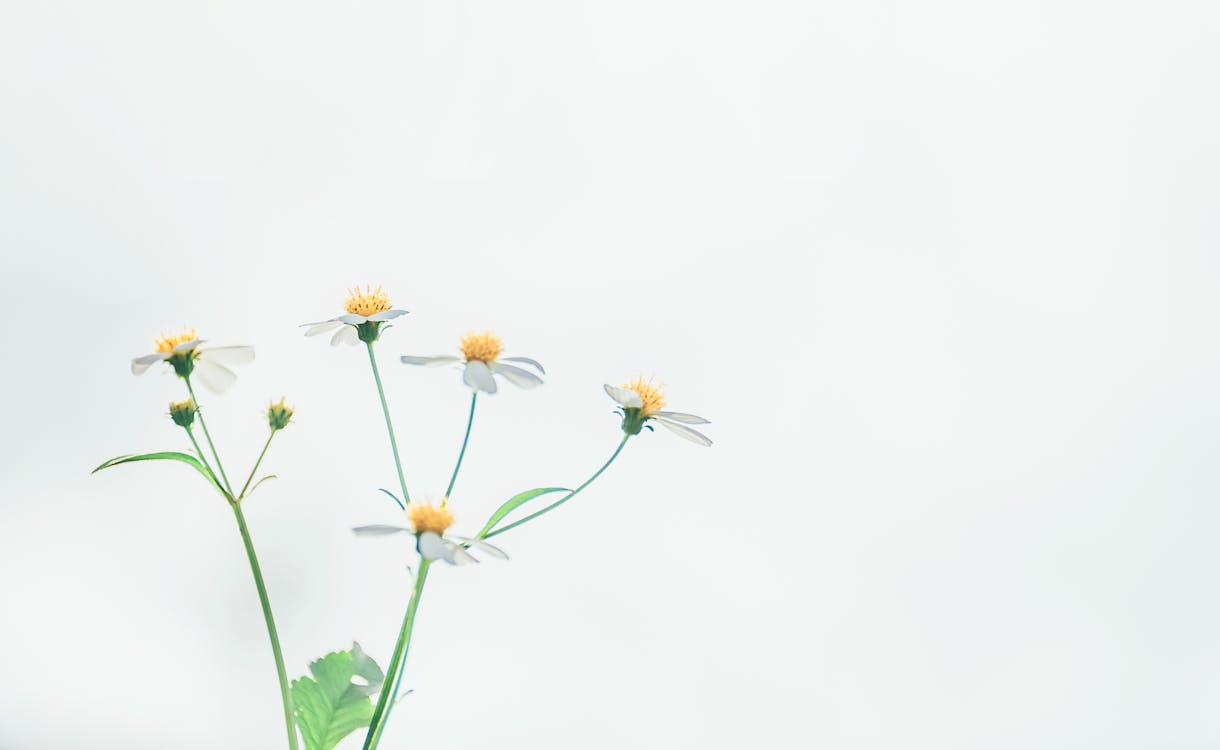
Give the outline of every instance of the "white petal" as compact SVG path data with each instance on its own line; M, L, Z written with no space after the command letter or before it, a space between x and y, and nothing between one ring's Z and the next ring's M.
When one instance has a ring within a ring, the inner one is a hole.
M432 532L424 532L418 536L417 547L420 554L425 558L431 560L435 560L442 559L453 564L452 554L439 535Z
M517 362L529 365L534 367L541 373L545 375L546 373L542 365L537 361L533 359L525 357L502 357L499 361Z
M502 549L480 539L455 536L453 538L458 540L468 547L472 547L498 558L508 560L509 556Z
M606 384L604 388L608 395L618 403L623 406L629 408L641 408L643 404L642 400L636 392L630 389L617 387Z
M164 361L170 356L168 353L155 353L132 359L131 364L131 370L134 375L140 375L148 369L154 364Z
M180 353L193 349L204 341L201 339L193 339L177 345L173 349L173 353Z
M392 320L402 315L407 314L408 310L392 309L368 316L368 321L378 321L376 322Z
M309 324L305 324L309 327L304 336L310 337L331 331L344 324L341 322L332 318L332 320L325 321Z
M332 337L330 341L330 346L338 346L342 344L354 345L359 343L359 335L355 327L348 325L343 325Z
M684 413L665 411L654 412L653 416L658 418L686 424L710 424L710 421L695 415Z
M398 526L379 524L372 524L353 527L353 532L358 535L367 536L382 536L394 534L402 532L410 532L410 529Z
M225 346L223 347L211 347L201 350L201 357L226 365L243 365L248 364L254 360L255 356L254 348L250 346Z
M671 431L684 438L690 441L701 445L707 447L712 445L712 441L704 435L689 427L662 419L656 419L656 421Z
M542 379L536 375L524 369L501 362L497 362L493 361L489 366L492 372L503 376L515 385L524 388L531 388L543 384Z
M437 356L421 356L403 355L400 359L403 364L418 365L434 367L450 364L460 361L461 357L447 355Z
M462 545L447 540L443 540L449 553L449 558L445 558L453 564L458 565L476 563L479 561L471 555L467 551Z
M233 385L237 378L236 374L221 364L203 359L198 359L195 365L194 374L198 375L200 381L213 393L220 394Z
M494 394L497 390L497 385L488 366L484 362L477 360L467 362L463 376L463 381L469 386L476 390Z
M353 314L345 314L334 319L348 325L358 325L367 322L368 318L364 316Z

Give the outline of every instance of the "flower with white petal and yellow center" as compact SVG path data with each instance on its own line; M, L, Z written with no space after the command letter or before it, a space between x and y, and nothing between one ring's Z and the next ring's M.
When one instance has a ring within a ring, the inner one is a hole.
M378 339L383 329L382 324L406 314L405 310L393 309L388 295L381 287L367 287L362 291L358 287L350 290L344 304L346 314L324 321L303 325L308 328L304 335L310 337L334 331L330 341L331 346L342 344L354 345L360 342L371 343Z
M130 361L132 374L140 375L159 362L168 362L176 374L184 379L196 374L200 381L214 393L220 393L230 387L236 379L236 374L227 366L249 364L254 358L254 349L248 346L202 347L203 340L199 338L194 328L187 327L178 332L165 334L155 339L153 353L134 358Z
M522 364L535 368L540 374L546 374L543 366L535 360L527 357L500 357L503 350L502 340L489 331L468 333L460 340L459 349L462 355L417 356L403 355L400 360L406 365L438 366L457 364L463 369L463 382L474 390L493 394L497 392L497 383L494 377L497 374L518 387L531 388L544 383L540 375L517 365Z
M713 443L706 436L686 425L697 424L711 424L707 419L691 414L663 410L667 403L661 386L639 377L619 387L604 385L605 392L620 405L622 417L622 430L629 435L638 435L649 421L655 421L681 437L704 446L709 446Z
M407 533L415 535L417 550L422 557L429 560L443 560L453 565L459 565L480 562L468 551L473 548L501 559L508 559L503 550L480 539L447 535L447 531L454 521L454 517L443 501L440 505L416 501L406 505L405 512L411 524L410 528L393 525L378 524L354 527L353 531L360 536L382 536L400 533Z

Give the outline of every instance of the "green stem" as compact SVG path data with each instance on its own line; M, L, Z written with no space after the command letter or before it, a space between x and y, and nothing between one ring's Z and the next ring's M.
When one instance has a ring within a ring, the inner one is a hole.
M373 349L373 343L370 341L366 343L370 363L374 376L391 446L404 503L411 503L405 480L394 431L379 371Z
M211 467L195 436L191 427L185 425L184 429L188 435L194 448L200 459L206 468L211 472Z
M277 631L263 578L248 528L239 503L233 502L231 506L235 515L250 564L265 619L275 661L282 699L284 718L288 735L290 750L298 750L298 741L294 717L294 709Z
M416 614L431 561L421 556L419 567L413 591L390 662L385 673L389 679L389 684L383 684L376 709L370 723L363 750L372 750L376 748L396 699L402 676L401 665L405 665Z
M271 441L277 431L273 429L270 433L250 473L250 474L237 498L239 501L245 497L246 492L268 449Z
M225 485L230 495L232 495L232 489L211 437L205 421L202 408L199 408L199 401L196 396L191 382L189 377L184 377L190 395L195 404L198 409L197 414L200 424L203 430L208 444Z
M560 506L575 496L597 479L613 462L621 452L631 436L626 434L608 460L590 477L583 483L563 497L542 509L511 523L494 530L482 536L484 538L491 538L523 524L540 516Z
M470 406L470 410L463 440L457 461L444 496L446 499L450 496L461 466L467 447L471 432L478 392L477 390L472 393Z

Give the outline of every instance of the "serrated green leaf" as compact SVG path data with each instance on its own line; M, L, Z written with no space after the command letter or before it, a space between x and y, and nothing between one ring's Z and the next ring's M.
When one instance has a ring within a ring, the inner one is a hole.
M554 487L532 489L519 493L503 503L489 518L482 530L478 533L477 537L481 538L489 532L510 513L522 504L542 495L558 492L570 492L570 488Z
M169 451L120 456L109 460L96 467L91 473L96 473L104 469L126 463L142 461L159 460L172 460L185 463L193 467L201 474L221 493L226 493L213 473L195 457L181 452Z
M369 725L375 710L369 696L380 691L385 676L374 660L366 655L356 642L351 650L331 653L308 665L313 678L306 676L294 681L291 686L297 724L301 731L307 750L331 750L351 732ZM361 678L361 683L353 682L356 677Z

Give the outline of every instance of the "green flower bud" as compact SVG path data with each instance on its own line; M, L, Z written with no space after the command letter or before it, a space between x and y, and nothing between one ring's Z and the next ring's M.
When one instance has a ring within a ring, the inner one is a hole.
M176 402L171 402L169 406L169 414L174 423L185 428L190 428L194 421L198 408L193 399L189 398L185 400Z
M276 431L284 429L289 423L294 413L293 409L285 404L285 399L281 398L280 402L274 402L269 405L267 412L267 417L269 425L272 431Z

